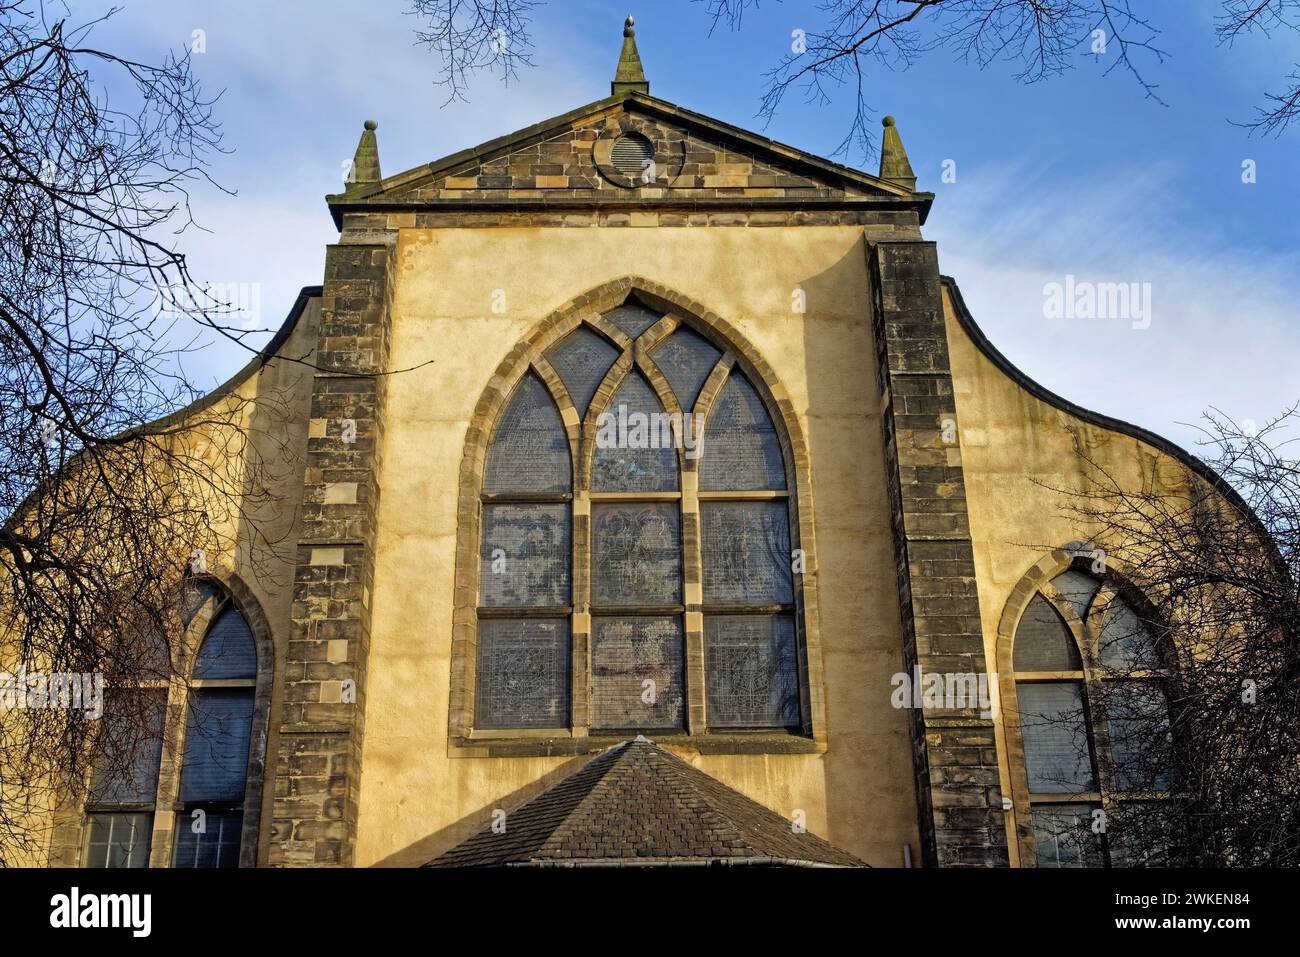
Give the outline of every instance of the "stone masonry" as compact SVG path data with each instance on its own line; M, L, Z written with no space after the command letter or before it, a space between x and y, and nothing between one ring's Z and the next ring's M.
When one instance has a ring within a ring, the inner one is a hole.
M880 242L870 252L875 292L874 322L882 408L906 669L920 668L923 674L984 675L986 668L956 416L935 245L927 242ZM916 709L910 710L924 861L927 866L996 866L1008 863L999 784L998 758L992 718L975 707L959 709Z
M388 246L339 244L327 249L319 348L313 359L316 366L304 483L303 530L297 553L290 639L286 658L279 752L270 763L274 768L274 805L269 863L282 866L345 865L352 864L364 726L365 682L370 636L369 603L373 588L375 519L379 490L376 478L381 454L384 386L381 371L386 370L392 253Z

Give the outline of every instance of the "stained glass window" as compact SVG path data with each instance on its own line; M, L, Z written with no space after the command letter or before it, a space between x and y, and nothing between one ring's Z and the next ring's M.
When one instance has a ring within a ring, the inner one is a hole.
M606 339L586 326L581 326L546 353L546 357L563 382L580 417L585 416L591 400L619 355L618 349Z
M786 489L785 472L779 438L763 403L750 384L743 376L733 373L721 389L705 422L704 442L700 464L700 490L739 491Z
M205 689L191 692L181 783L181 801L186 802L243 802L245 790L253 703L252 689Z
M701 504L704 601L711 604L787 604L793 601L788 511L785 501L749 502L727 502L709 501Z
M483 526L480 580L480 602L485 607L515 607L568 606L570 597L569 569L571 564L569 508L566 504L533 503L529 504L485 504L483 508Z
M193 663L183 716L183 746L179 768L178 804L167 806L166 814L174 814L171 859L176 866L238 866L241 855L243 804L249 792L249 772L257 689L258 663L257 643L247 620L227 594L209 582L198 582L178 598L188 627L198 627L198 610L211 601L216 615L208 622ZM105 715L87 805L87 838L83 862L89 867L148 867L155 824L164 734L167 730L169 690L148 680L138 688L110 688L105 704ZM179 737L180 726L169 729Z
M1098 580L1076 569L1069 569L1053 579L1051 583L1064 600L1074 609L1076 617L1081 619L1085 617L1093 595L1097 592L1099 584Z
M491 729L512 728L557 728L567 725L569 711L570 659L569 622L565 619L484 619L479 622L476 704L478 726Z
M84 859L85 866L96 868L139 868L148 867L162 749L167 694L164 689L140 688L106 693L87 806L88 831Z
M617 389L607 410L598 418L591 489L600 492L635 492L676 490L679 486L677 444L671 421L649 383L639 372L634 372Z
M799 724L799 697L793 622L789 616L729 615L712 615L705 618L705 645L709 726L719 728L755 728L792 727Z
M495 432L487 456L484 483L484 492L562 492L571 489L571 468L568 442L557 407L541 380L530 374L523 379L510 398Z
M692 410L700 391L723 354L704 337L685 326L681 326L652 352L653 359L672 387L681 410L687 412Z
M255 643L246 620L233 605L228 605L212 625L198 655L192 676L199 679L251 678L256 676L257 662Z
M621 503L599 502L592 506L592 605L596 607L675 605L681 602L682 586L680 507L677 502Z
M1081 682L1021 683L1017 688L1026 767L1031 792L1049 794L1092 791L1094 784L1087 730L1087 719L1083 709L1083 687Z
M597 729L618 729L677 730L684 726L684 639L680 617L619 617L598 617L593 620L592 647L592 728Z
M1100 663L1103 668L1119 672L1156 667L1156 656L1153 636L1131 607L1119 597L1114 597L1105 608L1100 629L1099 646Z
M628 303L605 314L605 318L610 321L629 337L634 340L661 319L662 315L635 303Z
M514 390L490 437L482 502L473 727L486 730L567 729L573 712L585 713L591 734L639 731L702 733L707 728L689 727L687 642L701 639L686 633L686 580L700 581L705 652L699 689L710 727L722 730L803 730L797 595L792 546L793 509L779 434L759 394L741 372L733 372L713 403L706 423L698 492L683 492L685 425L668 413L644 372L600 334L579 326L545 353L586 422L590 475L578 477L578 500L571 493L569 448L546 384L529 373ZM683 411L691 412L715 367L736 359L690 325L681 325L650 354ZM663 316L631 301L603 317L631 339L641 336ZM627 366L608 403L593 418L591 404L611 368ZM684 541L683 499L698 518L698 541ZM575 657L573 626L590 622L582 656ZM586 688L587 702L570 702L574 687ZM583 499L582 520L574 526L574 501ZM573 667L587 668L586 680L574 681ZM589 564L574 570L575 554Z

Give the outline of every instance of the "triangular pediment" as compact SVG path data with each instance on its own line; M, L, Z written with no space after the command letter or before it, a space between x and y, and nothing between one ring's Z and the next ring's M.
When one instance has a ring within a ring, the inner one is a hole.
M698 114L646 94L633 92L614 96L475 147L373 183L355 185L344 194L328 197L336 216L359 207L481 202L673 202L728 199L833 201L838 200L906 200L926 195Z

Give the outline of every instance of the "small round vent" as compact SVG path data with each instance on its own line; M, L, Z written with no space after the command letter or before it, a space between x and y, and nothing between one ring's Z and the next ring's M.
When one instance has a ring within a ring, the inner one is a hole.
M621 173L630 177L653 176L651 169L654 159L654 149L651 143L643 136L634 133L621 136L613 143L611 157L612 165Z

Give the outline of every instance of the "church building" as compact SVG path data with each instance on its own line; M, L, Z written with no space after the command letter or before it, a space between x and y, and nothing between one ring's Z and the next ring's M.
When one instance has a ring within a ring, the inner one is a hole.
M1127 795L1062 755L1072 738L1104 748L1085 717L1099 634L1145 622L1119 568L1102 567L1067 504L1096 462L1136 491L1214 480L1196 459L1157 436L1074 405L1016 370L981 332L923 230L936 197L920 189L894 118L885 116L878 174L849 168L656 98L644 73L630 17L608 97L392 176L381 173L377 123L365 122L346 190L326 198L339 238L324 250L323 284L306 287L266 350L205 401L286 407L295 465L276 488L290 545L278 570L251 565L242 546L209 560L192 624L191 690L221 722L221 746L186 751L184 709L168 709L178 742L160 750L143 792L70 808L52 832L48 864L106 866L643 866L960 867L1123 865L1122 851L1099 844L1092 854L1061 837ZM1074 709L1075 728L1023 719ZM187 826L195 808L207 814L202 833Z

